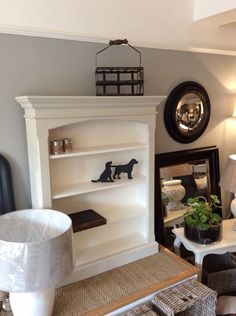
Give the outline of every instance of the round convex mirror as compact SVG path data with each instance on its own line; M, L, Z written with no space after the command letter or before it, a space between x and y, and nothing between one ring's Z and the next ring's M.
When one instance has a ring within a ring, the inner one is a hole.
M210 101L208 95L206 91L201 85L197 83L192 81L187 81L189 82L184 82L179 85L172 91L167 99L164 113L164 117L166 128L170 136L177 141L183 143L188 143L192 142L201 136L205 130L209 121L210 115Z

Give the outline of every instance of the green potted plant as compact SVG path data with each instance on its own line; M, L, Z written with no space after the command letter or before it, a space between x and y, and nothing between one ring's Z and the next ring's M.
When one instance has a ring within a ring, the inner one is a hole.
M166 207L171 200L170 196L165 192L163 191L161 191L162 203L163 214L165 218L167 215L167 211Z
M218 214L213 211L217 208L221 208L221 204L219 198L215 195L210 195L210 200L208 203L205 198L199 197L190 198L186 201L190 208L184 213L184 231L185 237L195 242L203 244L207 244L221 240L222 224L222 219L219 214Z

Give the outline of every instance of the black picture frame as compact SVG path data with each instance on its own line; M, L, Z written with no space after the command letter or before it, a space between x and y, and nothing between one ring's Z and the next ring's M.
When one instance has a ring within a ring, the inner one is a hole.
M211 108L210 101L208 94L204 87L200 84L196 82L192 81L187 81L180 84L174 88L168 97L165 105L164 114L164 120L167 131L172 138L176 141L182 143L190 143L196 140L202 135L206 128L208 124L210 117Z
M11 169L10 165L7 159L1 154L0 155L0 215L2 215L6 213L11 212L16 210L15 202L13 185Z
M219 184L220 177L219 156L219 149L215 146L210 146L208 147L204 147L187 150L157 154L155 156L155 202L154 200L155 208L155 220L154 224L155 236L156 240L163 245L166 245L166 241L164 225L164 217L162 205L161 189L160 168L167 167L172 165L192 162L200 160L208 160L209 164L209 179L211 186L211 194L216 194L221 200L221 192ZM216 212L222 217L222 212L220 208Z

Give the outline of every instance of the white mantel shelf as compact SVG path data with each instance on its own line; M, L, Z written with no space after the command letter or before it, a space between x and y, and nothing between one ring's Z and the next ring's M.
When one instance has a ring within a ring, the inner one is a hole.
M88 209L93 209L103 216L107 218L107 224L75 233L74 239L76 268L71 277L63 285L86 278L113 268L156 253L158 248L154 233L154 169L156 117L158 105L167 97L163 96L122 96L118 97L78 96L22 96L15 99L25 111L30 176L32 204L33 208L51 208L67 213L71 213ZM115 178L114 182L96 183L91 182L92 179L98 179L107 161L111 161L114 165L125 164L133 158L139 162L133 168L132 175L134 179L128 179L127 174L121 174L121 180ZM51 155L49 151L49 141L63 138L72 138L73 152L57 155Z
M142 115L152 113L156 113L156 109L153 106L156 101L156 106L167 97L165 96L122 96L118 97L108 96L104 97L90 96L23 96L19 97L16 97L16 101L25 109L25 118L41 118L52 117L50 118L70 117L79 115L88 116L103 116L105 112L112 115L116 115L120 116L126 114L133 114L134 108L136 115Z

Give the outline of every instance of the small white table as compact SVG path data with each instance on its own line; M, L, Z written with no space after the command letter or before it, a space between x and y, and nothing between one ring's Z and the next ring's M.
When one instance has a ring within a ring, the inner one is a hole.
M199 280L201 280L202 270L202 265L204 257L209 254L223 254L227 252L236 252L236 231L232 229L235 224L236 226L236 218L232 219L223 221L223 226L222 237L221 241L207 245L199 244L191 241L184 237L184 228L177 228L172 230L176 237L174 243L174 248L176 254L180 255L180 244L183 243L184 247L188 250L193 252L195 256L195 264L199 269Z

